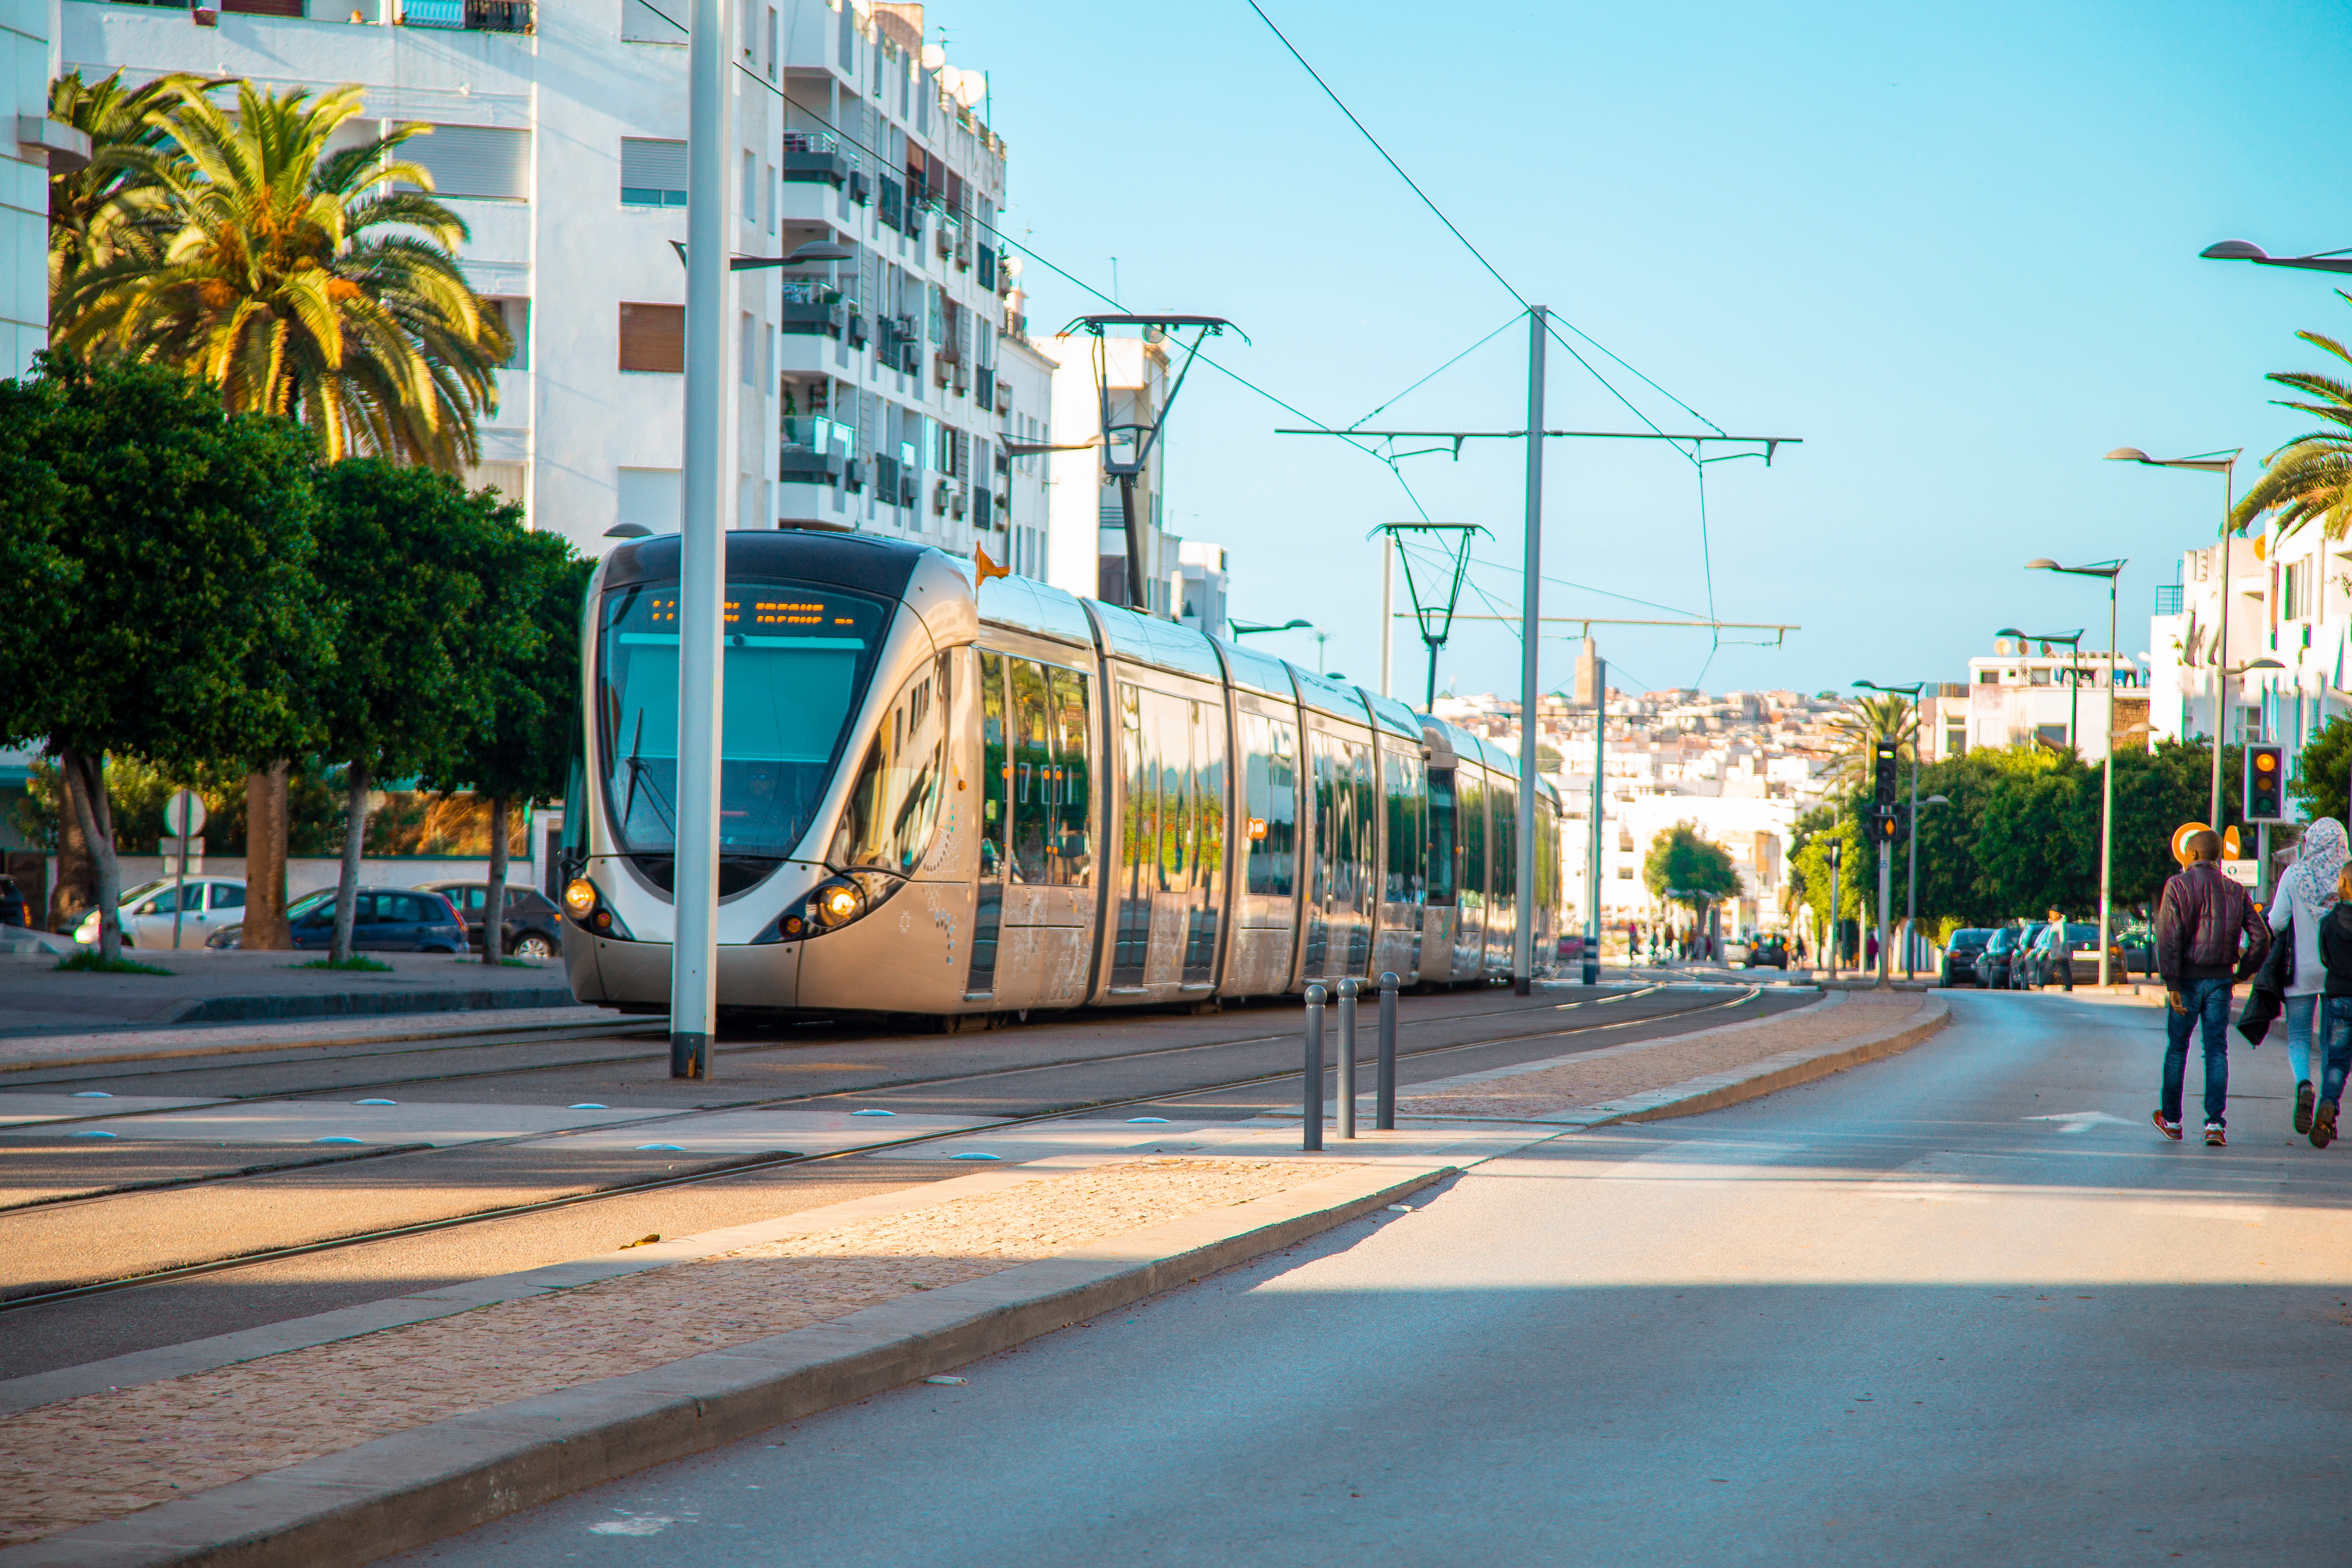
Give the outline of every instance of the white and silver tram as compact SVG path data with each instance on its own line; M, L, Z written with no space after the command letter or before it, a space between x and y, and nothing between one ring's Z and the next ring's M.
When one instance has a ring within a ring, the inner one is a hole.
M1034 1009L1217 1002L1392 970L1406 984L1480 983L1510 973L1517 761L1475 735L1253 650L1015 577L972 585L968 563L936 550L858 535L790 531L727 534L717 986L722 1014L915 1014L971 1020ZM632 1012L667 1008L677 722L679 540L667 535L619 545L599 567L583 609L585 743L567 807L566 965L579 998ZM1547 784L1538 801L1534 952L1548 965L1560 925L1559 802Z

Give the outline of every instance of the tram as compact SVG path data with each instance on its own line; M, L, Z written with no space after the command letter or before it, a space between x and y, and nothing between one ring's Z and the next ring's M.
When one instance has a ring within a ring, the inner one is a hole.
M958 1029L1037 1009L1212 1004L1393 971L1405 984L1486 983L1511 973L1517 761L1479 736L1255 650L1018 577L973 582L971 563L937 550L863 535L784 530L726 535L716 999L722 1015L929 1015ZM577 997L627 1012L667 1011L670 979L679 654L679 540L672 534L622 543L598 567L583 610L584 739L565 811L565 963ZM1558 798L1547 784L1536 803L1535 955L1548 964L1561 924Z

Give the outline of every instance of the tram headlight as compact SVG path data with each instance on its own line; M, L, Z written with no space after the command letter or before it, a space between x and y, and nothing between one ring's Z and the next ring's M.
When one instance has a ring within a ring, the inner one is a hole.
M564 889L562 897L565 909L574 919L586 921L593 913L599 900L597 890L593 883L583 878L572 879Z
M859 870L835 874L785 910L757 941L771 942L805 940L836 931L862 918L888 900L901 885L900 881L879 872Z

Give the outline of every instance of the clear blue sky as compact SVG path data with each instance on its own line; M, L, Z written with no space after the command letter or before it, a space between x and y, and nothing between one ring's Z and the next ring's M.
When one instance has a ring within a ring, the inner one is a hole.
M2352 18L2329 4L1916 6L1682 5L1462 7L1260 0L1297 47L1505 276L1728 430L1803 437L1775 462L1718 464L1706 480L1716 611L1723 619L1801 623L1783 649L1725 647L1705 675L1712 689L1958 679L2000 626L2099 626L2095 584L2021 571L2025 559L2125 557L2123 645L2143 651L2152 590L2219 524L2220 479L2100 461L2121 444L2167 456L2243 445L2242 474L2304 422L2268 405L2264 372L2316 363L2297 328L2352 335L2328 275L2198 260L2209 241L2244 237L2280 255L2352 246L2352 205L2329 111L2346 77ZM1511 317L1517 306L1411 195L1241 0L1128 7L1034 1L930 6L958 63L991 72L995 124L1011 143L1009 232L1071 271L1138 308L1223 314L1250 334L1213 348L1236 372L1328 424L1349 424ZM1231 549L1236 615L1328 626L1329 666L1369 683L1376 667L1378 558L1365 531L1412 511L1387 468L1329 440L1275 437L1290 416L1204 368L1185 389L1169 431L1172 525ZM1696 612L1708 604L1691 467L1654 444L1549 443L1544 548L1548 571L1579 584ZM1487 558L1517 560L1522 452L1494 443L1405 467L1430 515L1491 527ZM1524 332L1513 331L1381 416L1380 425L1509 428L1524 424ZM1620 685L1689 684L1708 657L1705 633L1601 631ZM1504 628L1463 626L1440 673L1461 691L1516 688L1517 644ZM1637 427L1604 389L1555 351L1549 385L1551 426ZM1093 302L1032 263L1032 323L1054 326ZM1669 615L1555 584L1547 613ZM1648 415L1673 428L1689 417L1613 371ZM1417 689L1422 654L1408 632L1397 642L1400 689ZM1569 679L1573 645L1546 645L1546 686ZM1294 633L1265 643L1311 665L1313 640ZM1517 578L1491 570L1478 579L1513 605Z

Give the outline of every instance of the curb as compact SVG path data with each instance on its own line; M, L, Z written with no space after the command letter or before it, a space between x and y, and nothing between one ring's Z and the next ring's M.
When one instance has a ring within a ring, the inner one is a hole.
M314 1568L373 1562L646 1468L677 1459L961 1365L1304 1240L1456 1173L1452 1164L1409 1171L1375 1163L1253 1201L1163 1223L1037 1263L677 1363L466 1415L0 1552L1 1568L157 1568L163 1564L235 1564L238 1568Z
M1925 1016L1814 1054L1787 1051L1737 1070L1746 1076L1711 1075L1633 1099L1622 1110L1604 1106L1602 1113L1580 1123L1589 1127L1656 1121L1704 1113L1759 1098L1901 1052L1939 1032L1949 1023L1949 1002L1930 993L1922 1010Z

